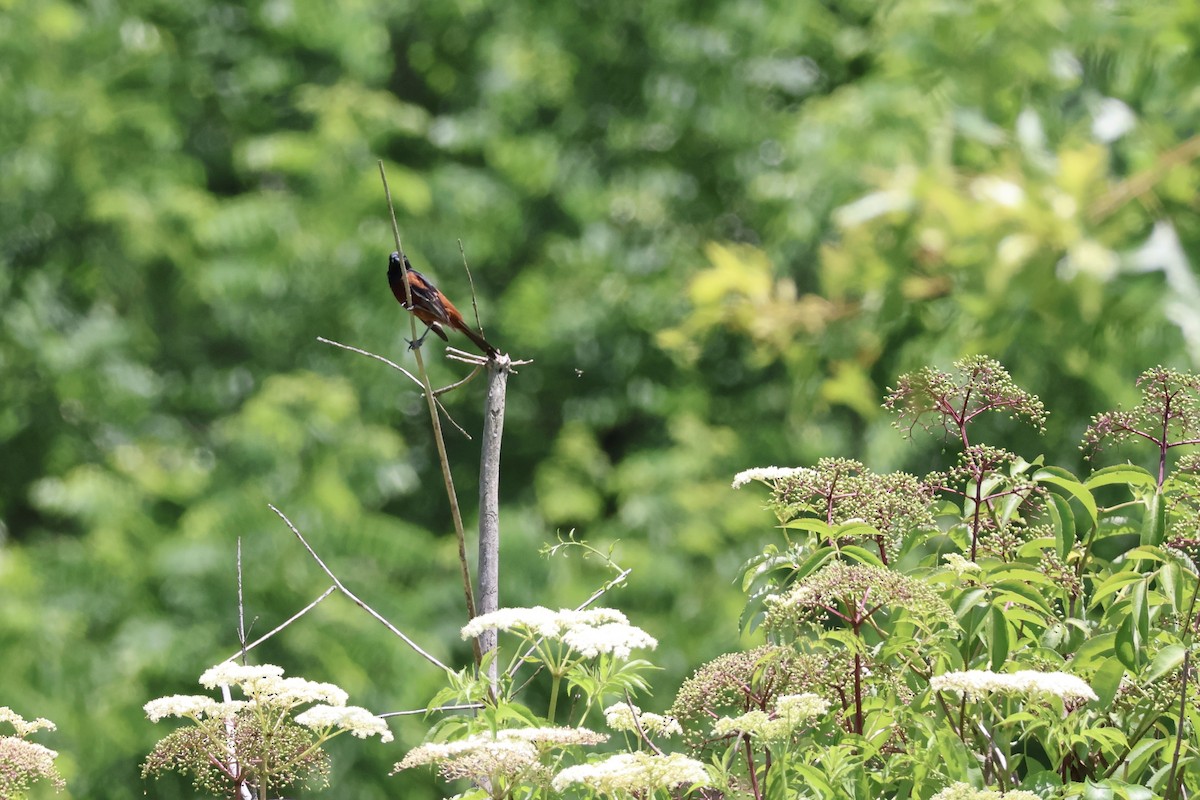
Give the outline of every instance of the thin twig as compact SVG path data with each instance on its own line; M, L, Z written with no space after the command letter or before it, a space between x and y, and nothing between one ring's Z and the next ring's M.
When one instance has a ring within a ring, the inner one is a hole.
M236 561L237 593L238 605L238 638L243 667L246 665L246 632L244 619L243 569L242 564L242 540L240 536L237 538Z
M334 584L340 592L386 627L394 634L400 638L413 650L434 665L450 673L450 668L422 648L414 641L345 587L340 580L319 557L300 532L287 516L272 504L267 504L270 509L280 517Z
M324 343L378 360L405 374L411 380L423 388L424 384L418 379L405 369L385 357L363 349L318 336L317 340ZM443 404L438 400L438 407L452 425L469 440L472 438L453 418ZM434 392L435 397L456 387L466 381L465 380Z
M662 749L653 742L646 733L641 723L639 711L633 703L629 690L626 688L624 691L625 702L629 709L639 738L659 756L664 755Z
M243 641L243 646L239 652L244 658L245 654L279 633L314 608L336 590L338 586L334 585L327 589L313 601L279 625L253 642L247 645ZM226 660L234 659L239 654L235 654Z
M472 273L470 271L462 240L459 238L458 243L462 257L464 269L467 273L471 294L473 312L475 319L476 329L483 335L485 332L480 321L475 290Z
M441 706L431 709L418 709L403 711L389 712L376 715L381 718L422 715L438 712L462 710L473 710L486 707L481 703L469 703L465 704L460 704Z

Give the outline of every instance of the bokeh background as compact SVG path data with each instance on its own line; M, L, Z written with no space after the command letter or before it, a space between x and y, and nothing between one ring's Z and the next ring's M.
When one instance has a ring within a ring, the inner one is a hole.
M236 546L241 539L247 624L260 635L314 598L328 582L266 505L285 511L348 585L442 659L467 663L454 543L423 404L412 386L381 364L316 342L320 335L410 362L407 320L385 287L386 255L393 247L376 161L386 164L407 252L462 307L470 307L465 252L489 339L529 364L510 383L502 484L502 605L576 605L610 575L596 559L542 557L538 550L572 530L634 571L606 600L661 640L652 709L664 708L690 668L754 639L738 632L737 566L775 535L755 489L730 490L732 474L749 466L810 464L823 455L861 458L877 471L941 467L951 458L933 438L902 439L878 405L898 373L980 352L999 358L1053 413L1045 436L1005 433L1012 449L1080 469L1079 436L1090 414L1135 399L1134 377L1154 364L1194 369L1200 356L1197 199L1200 107L1200 4L1159 0L700 0L398 0L254 0L0 1L0 704L60 725L36 739L56 749L70 798L190 797L186 782L141 780L140 760L171 723L149 724L140 706L158 695L196 692L196 676L237 649ZM350 604L334 597L256 655L299 676L341 684L356 702L379 711L424 707L441 676ZM331 797L444 797L429 774L385 775L427 729L419 717L396 722L397 743L337 741ZM470 518L477 486L478 442L449 434L457 481ZM479 431L482 380L445 400L467 431ZM463 373L430 344L435 384Z

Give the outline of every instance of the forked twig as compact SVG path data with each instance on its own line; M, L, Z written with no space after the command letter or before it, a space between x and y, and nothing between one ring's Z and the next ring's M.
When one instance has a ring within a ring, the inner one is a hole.
M277 508L273 505L268 503L268 507L280 517L334 584L340 592L386 627L394 634L400 638L412 649L428 661L446 672L451 672L450 668L424 649L348 589L316 553L293 523Z
M239 655L243 655L279 633L313 609L338 588L335 584L327 589L313 601L279 625L250 644L243 644L242 649L226 660L231 660Z
M378 360L403 373L420 387L424 388L424 384L415 376L405 369L383 356L363 349L318 336L317 340L324 343ZM437 405L440 411L453 426L469 440L473 439L453 418L441 402L437 400ZM434 398L466 382L474 373L466 378L448 387L434 391Z

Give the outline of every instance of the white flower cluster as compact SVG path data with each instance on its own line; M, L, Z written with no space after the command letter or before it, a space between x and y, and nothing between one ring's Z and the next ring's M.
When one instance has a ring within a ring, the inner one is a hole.
M587 658L595 657L603 653L611 653L619 658L628 658L633 648L655 648L658 641L642 630L629 624L624 614L614 609L600 608L580 611L565 609L556 612L544 607L538 606L529 608L506 608L478 616L461 629L463 639L477 637L486 630L526 632L529 636L560 640Z
M1096 701L1097 696L1090 686L1080 678L1063 672L1043 672L1031 670L1024 670L1013 673L996 673L989 670L970 670L942 674L931 678L930 687L936 691L952 691L972 701L977 701L990 694L1019 695L1031 696L1048 695L1058 697L1067 702Z
M961 576L966 573L972 573L979 572L981 568L978 564L957 553L947 553L942 555L947 567L957 575Z
M684 786L688 787L709 785L710 781L702 763L679 754L660 755L640 751L615 755L601 761L568 767L553 777L552 788L560 793L573 784L583 784L604 795L626 794L640 796L650 796L655 790Z
M774 741L784 739L814 718L824 715L829 709L828 701L812 693L779 696L776 700L771 714L759 709L753 710L737 717L720 718L714 723L713 732L715 736L722 737L734 734L744 734Z
M40 717L28 722L19 714L8 707L0 707L0 722L9 722L13 727L17 737L23 738L29 734L41 729L56 730L56 725L48 719Z
M198 681L207 688L238 686L250 700L220 702L206 696L194 695L176 695L155 699L145 704L144 710L150 720L156 722L166 717L188 718L198 722L204 719L225 719L250 708L268 706L276 711L287 710L309 703L319 704L298 715L295 720L298 724L326 733L335 728L361 738L378 734L383 742L392 741L393 737L384 720L359 707L347 706L348 694L335 684L309 681L299 677L285 678L283 669L273 665L244 666L231 662L224 662L205 671Z
M636 706L625 703L617 703L604 710L606 722L612 730L636 733L639 726L645 733L665 737L682 734L682 729L677 720L672 717L651 713L643 712Z
M468 776L517 775L538 761L538 752L533 743L514 738L496 738L475 735L463 740L440 743L426 743L408 752L402 761L395 765L393 772L430 764L440 764L444 775Z
M238 686L245 694L258 702L271 705L277 708L290 708L307 703L324 703L336 706L344 706L348 699L348 694L337 685L310 681L299 677L283 678L283 668L272 665L243 666L232 662L224 662L205 671L200 678L200 684L210 689L220 686Z
M326 734L335 728L347 731L357 738L366 738L371 735L379 735L383 743L393 741L393 736L387 725L386 721L362 707L350 706L317 705L295 716L295 722L300 725Z
M1006 792L976 789L968 784L961 782L957 782L933 795L932 800L1041 800L1040 796L1032 792L1024 790L1017 790Z
M500 730L497 734L497 738L528 741L536 745L566 746L575 745L595 745L608 741L608 735L595 732L585 728L578 728L557 726L555 727L520 728Z
M512 777L545 774L545 768L540 764L539 757L542 751L556 747L600 744L608 739L607 735L597 733L584 728L552 727L503 729L495 735L473 735L458 741L425 744L411 750L394 768L393 773L418 766L437 764L440 772L446 779Z
M753 480L757 480L766 483L771 483L778 480L810 472L810 468L791 468L772 466L749 469L736 474L732 483L732 488L737 489Z

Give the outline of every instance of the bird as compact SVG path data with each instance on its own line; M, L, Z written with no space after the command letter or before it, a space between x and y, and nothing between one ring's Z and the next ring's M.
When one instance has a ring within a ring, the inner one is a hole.
M463 333L490 358L498 354L498 350L479 334L466 325L461 314L447 297L425 276L412 266L406 255L394 251L389 255L388 281L392 292L401 305L415 315L428 329L415 341L409 344L414 349L421 345L431 329L444 340L449 341L444 327L449 327ZM410 306L406 293L404 276L407 271L412 302Z

